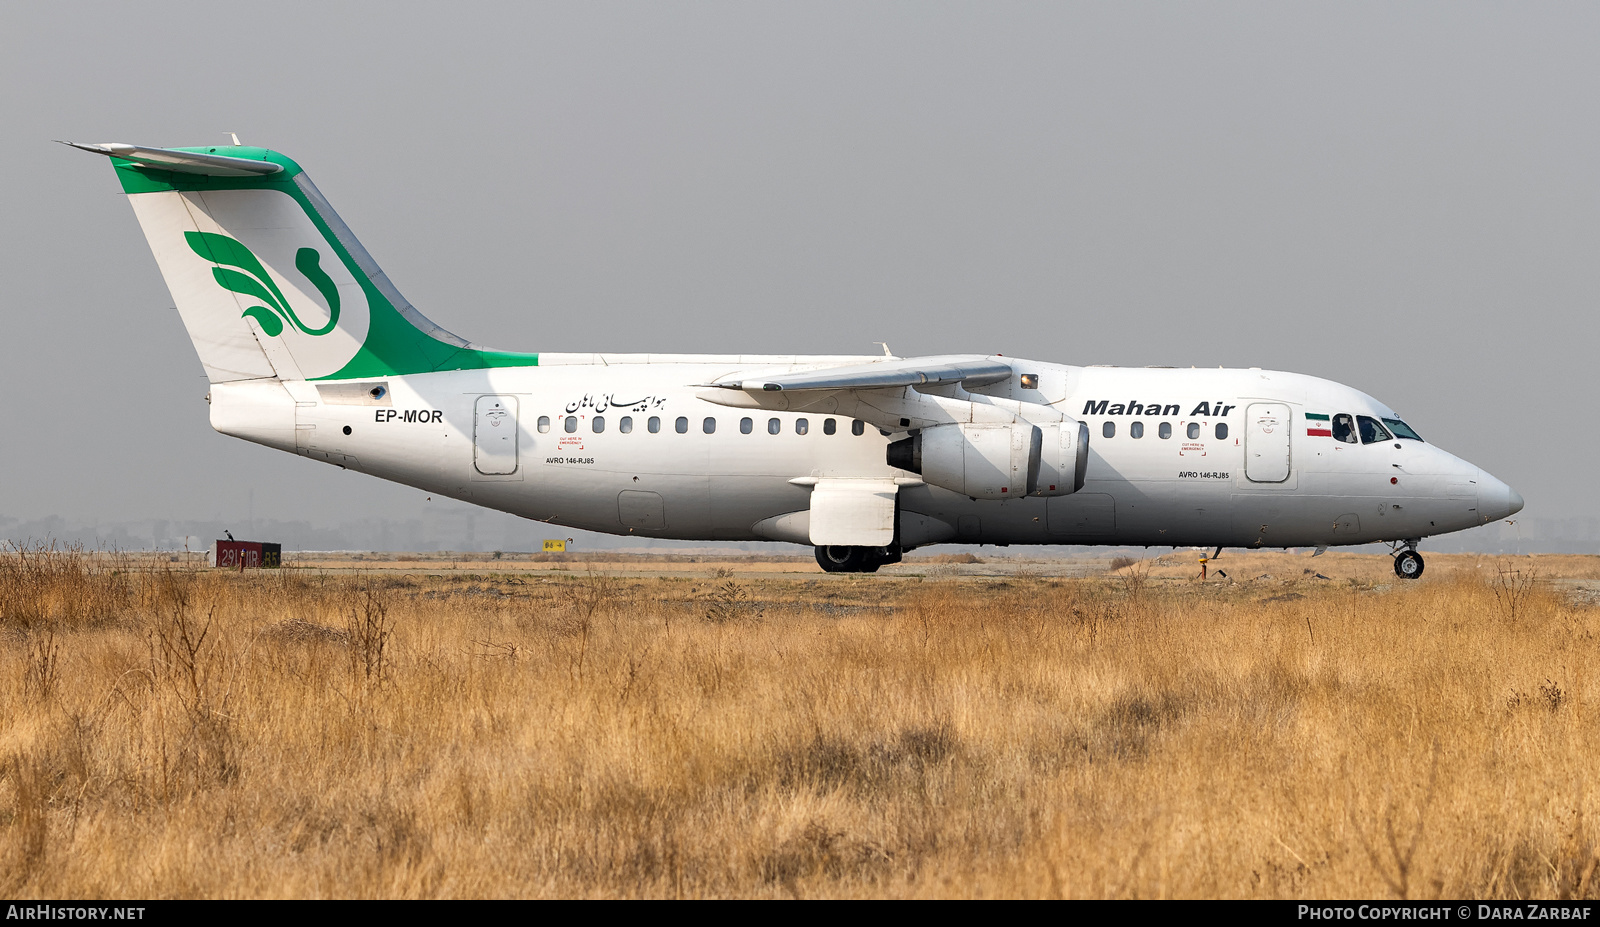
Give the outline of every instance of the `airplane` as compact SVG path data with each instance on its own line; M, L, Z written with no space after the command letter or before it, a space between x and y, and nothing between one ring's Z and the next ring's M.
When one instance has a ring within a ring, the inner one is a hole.
M457 337L420 314L394 286L296 162L273 150L239 145L175 148L65 143L110 158L209 379L209 422L222 434L542 522L618 535L700 541L775 541L811 546L825 572L873 572L915 548L944 543L1291 548L1389 543L1400 578L1422 576L1421 539L1508 517L1523 508L1523 498L1502 480L1426 441L1393 410L1356 389L1316 377L1268 370L1074 366L996 355L780 355L521 353L496 350Z

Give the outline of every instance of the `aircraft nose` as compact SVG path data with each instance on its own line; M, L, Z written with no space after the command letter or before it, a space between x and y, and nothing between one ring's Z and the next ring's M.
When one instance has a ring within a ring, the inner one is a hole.
M1506 518L1524 508L1524 498L1507 484L1480 469L1478 483L1479 514L1486 521Z

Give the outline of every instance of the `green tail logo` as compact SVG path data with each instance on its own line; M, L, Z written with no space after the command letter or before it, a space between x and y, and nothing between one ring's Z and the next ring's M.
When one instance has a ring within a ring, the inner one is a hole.
M336 286L320 265L320 253L312 248L300 248L296 253L295 266L320 292L329 306L329 319L323 327L312 329L302 322L260 262L247 247L235 239L215 233L189 231L184 233L188 245L197 255L217 265L211 271L218 284L230 291L263 302L245 310L241 316L255 319L269 338L281 335L284 320L308 336L326 335L336 327L340 314L340 301Z

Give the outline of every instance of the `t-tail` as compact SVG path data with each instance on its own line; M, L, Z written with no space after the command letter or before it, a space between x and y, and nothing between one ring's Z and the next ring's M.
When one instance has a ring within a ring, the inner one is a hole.
M537 364L537 355L491 351L440 328L409 305L296 162L273 150L241 146L166 149L117 144L67 144L110 157L210 380L215 383L257 379L306 380L341 379Z

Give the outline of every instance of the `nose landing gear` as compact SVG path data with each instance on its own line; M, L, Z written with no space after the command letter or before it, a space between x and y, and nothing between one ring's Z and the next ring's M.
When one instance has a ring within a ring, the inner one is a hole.
M1394 557L1394 568L1396 575L1403 579L1417 579L1422 576L1425 565L1423 557L1415 548L1420 539L1409 539L1405 542L1405 548Z

